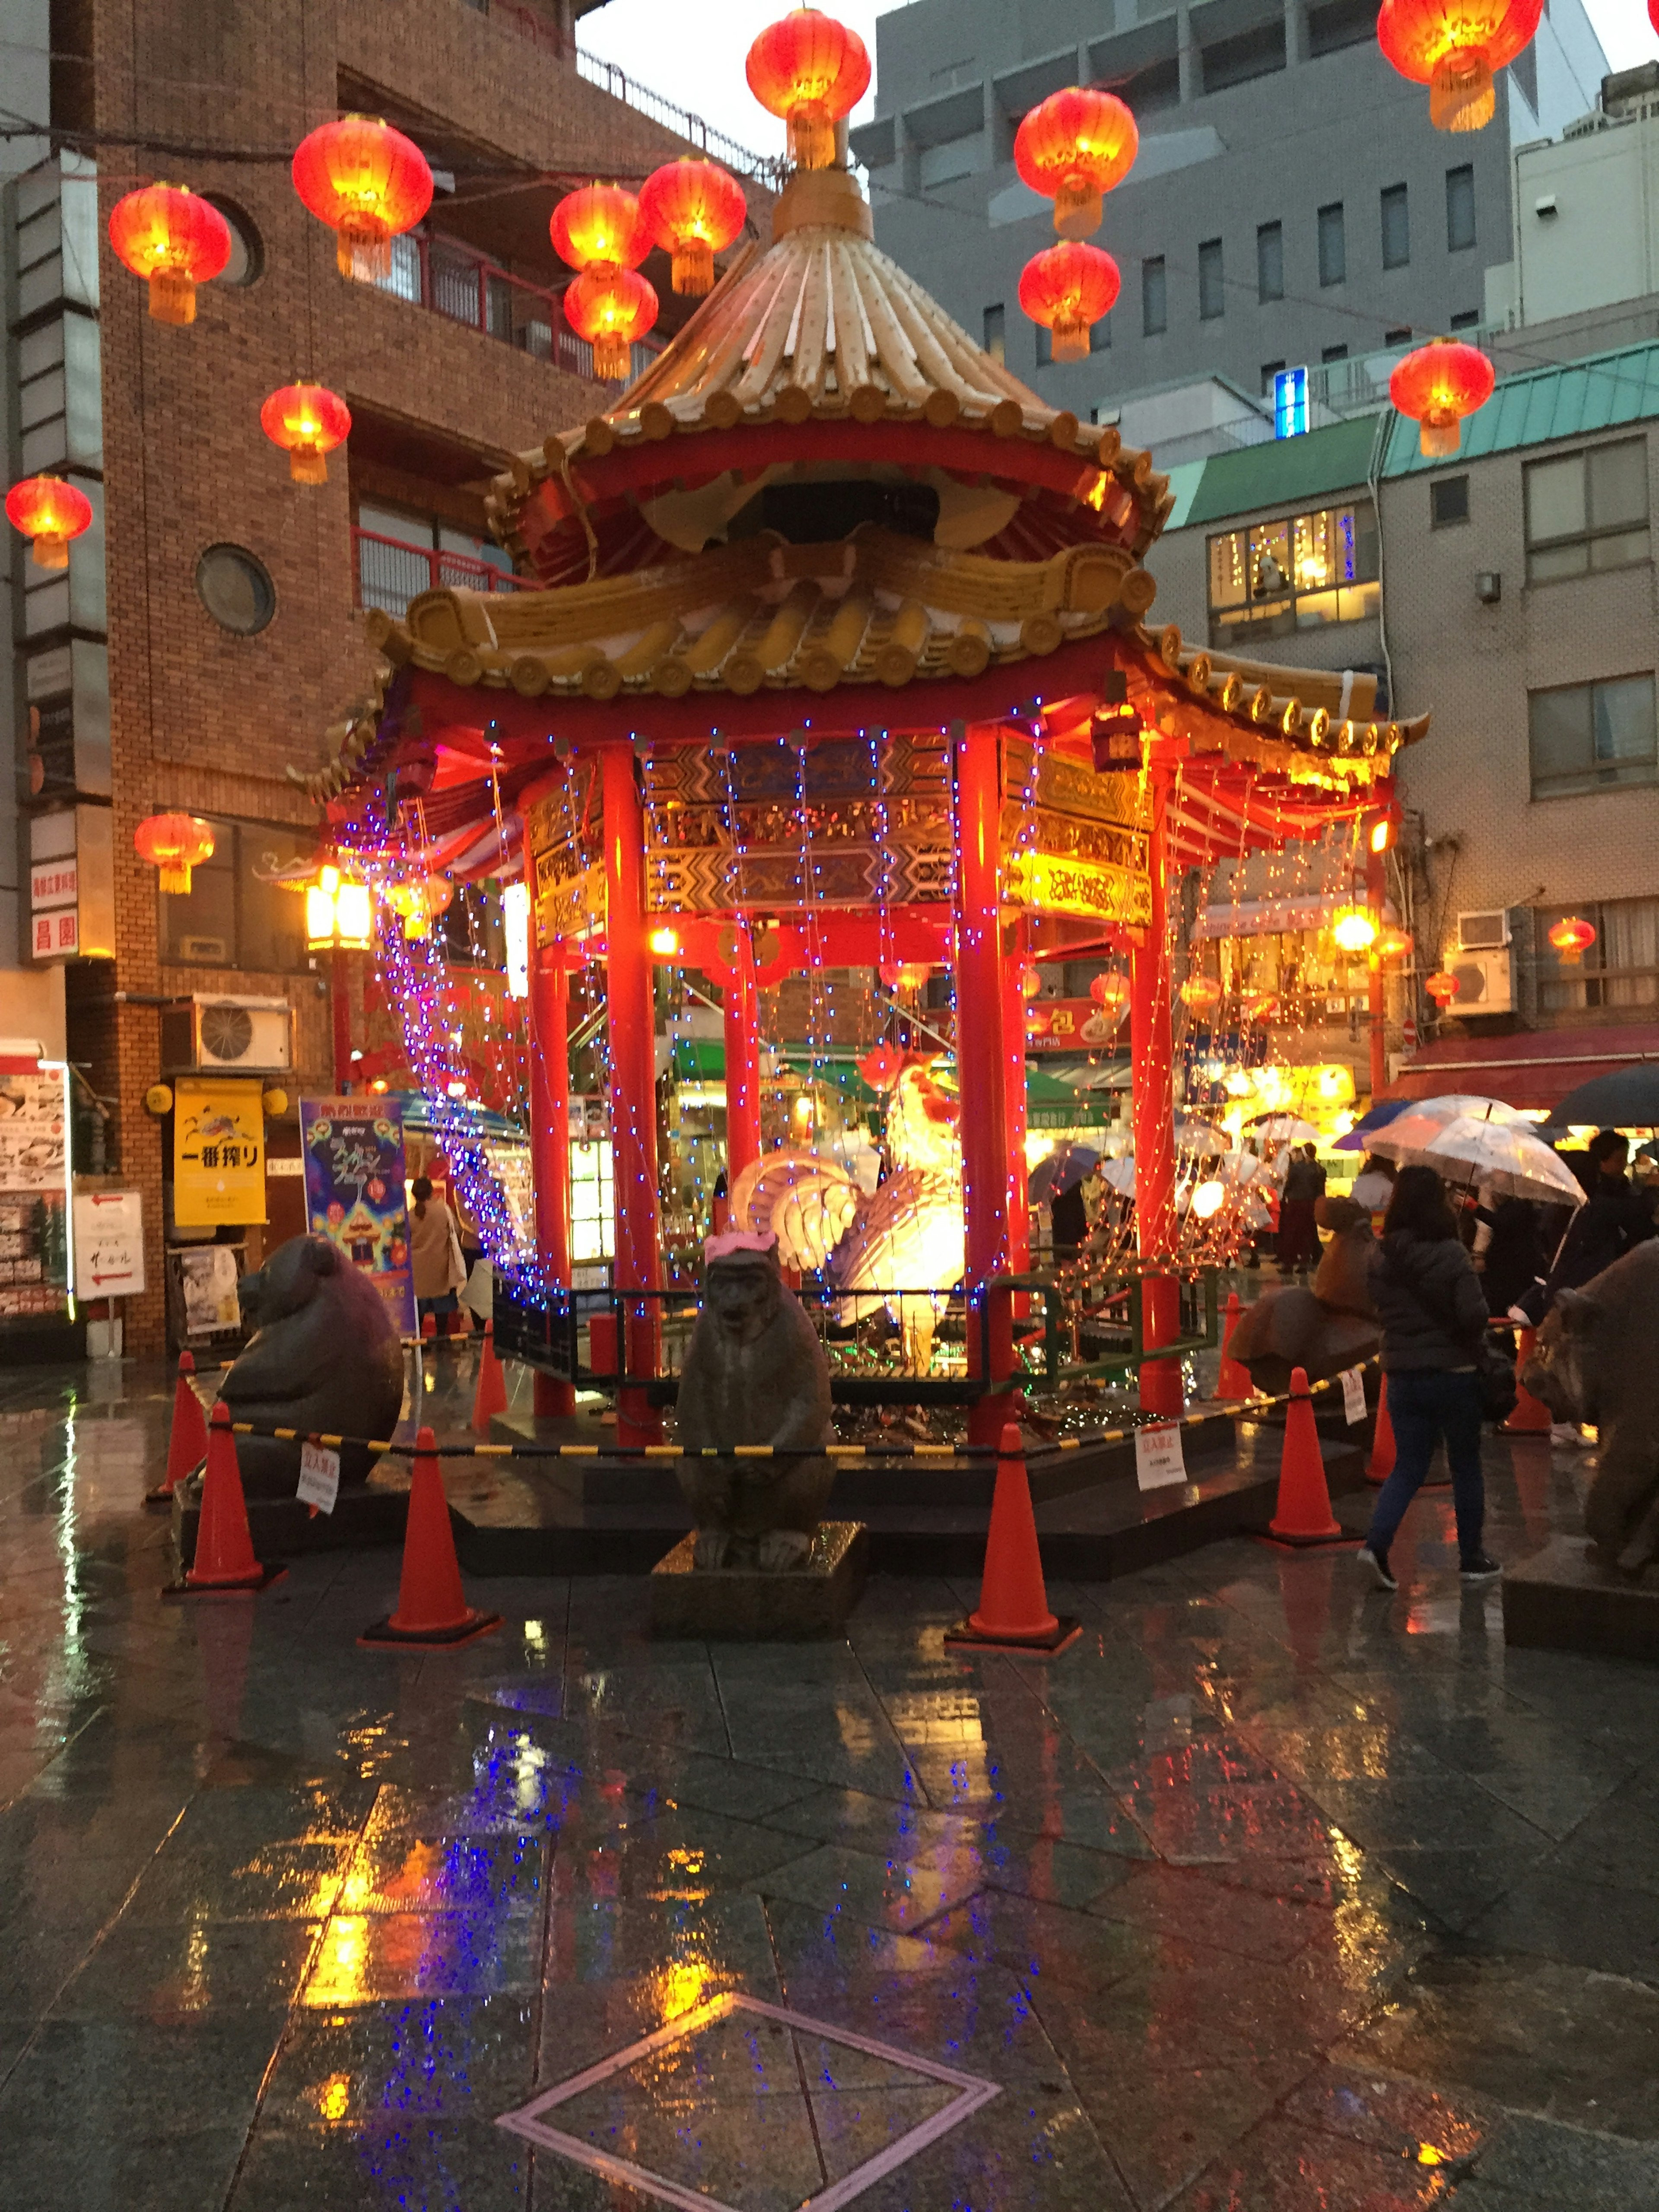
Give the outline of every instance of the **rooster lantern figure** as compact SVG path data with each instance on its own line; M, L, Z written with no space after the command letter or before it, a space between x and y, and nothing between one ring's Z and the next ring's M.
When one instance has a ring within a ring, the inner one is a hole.
M858 1063L871 1088L890 1094L886 1126L887 1176L868 1194L842 1164L801 1150L767 1152L739 1174L731 1196L732 1228L776 1237L782 1266L819 1273L839 1295L835 1318L845 1326L885 1309L899 1325L906 1373L925 1375L931 1364L936 1322L966 1264L959 1104L932 1079L931 1060L883 1043Z

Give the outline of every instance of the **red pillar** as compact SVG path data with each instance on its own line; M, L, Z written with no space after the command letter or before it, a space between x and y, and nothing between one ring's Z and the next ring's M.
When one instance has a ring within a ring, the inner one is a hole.
M1382 963L1376 944L1382 930L1385 893L1383 852L1371 849L1368 840L1366 856L1366 899L1369 915L1376 933L1369 957L1368 978L1368 1003L1370 1091L1373 1103L1387 1087L1385 983Z
M996 724L975 724L955 728L957 886L956 1045L961 1116L966 1237L966 1280L970 1290L1010 1268L1009 1154L1006 1107L1006 1029L1004 1009L1007 988L1000 943L1000 732ZM1013 1394L1006 1390L988 1393L969 1408L969 1441L995 1444L1015 1409ZM988 1295L990 1378L1000 1381L1012 1371L1012 1317L1009 1297ZM979 1373L982 1340L978 1313L970 1306L969 1330L969 1372Z
M760 1158L761 1127L758 1008L752 940L747 926L739 920L733 928L738 947L726 986L723 1006L726 1108L726 1158L728 1194L744 1169Z
M547 1283L567 1292L570 1290L568 1081L568 1026L569 981L561 948L535 948L532 939L529 980L530 1068L530 1133L538 1262ZM574 1391L572 1383L538 1371L533 1377L533 1409L538 1415L562 1416L574 1412Z
M1025 945L1023 930L1015 950L1014 970L1004 991L1004 1106L1007 1150L1008 1194L1011 1265L1015 1273L1024 1273L1030 1267L1030 1210L1027 1196L1028 1171L1025 1155L1027 1125L1026 1002L1022 988ZM1021 1300L1022 1313L1030 1301Z
M1176 1238L1172 1030L1172 985L1168 926L1170 889L1167 813L1171 770L1154 758L1147 770L1150 808L1148 855L1152 902L1152 926L1132 939L1130 957L1132 1096L1138 1252L1143 1261L1173 1253ZM1149 1348L1175 1341L1179 1326L1179 1286L1172 1278L1154 1279L1143 1283L1143 1335ZM1147 1362L1139 1370L1139 1397L1143 1410L1176 1416L1184 1409L1178 1360Z
M652 966L646 942L643 814L631 749L612 744L602 751L603 817L607 905L607 1006L616 1195L615 1282L624 1291L659 1288L655 1085L655 1030ZM627 1310L627 1364L631 1374L654 1375L659 1364L660 1317L658 1302L646 1299ZM618 1443L637 1445L661 1440L661 1419L637 1386L618 1392Z

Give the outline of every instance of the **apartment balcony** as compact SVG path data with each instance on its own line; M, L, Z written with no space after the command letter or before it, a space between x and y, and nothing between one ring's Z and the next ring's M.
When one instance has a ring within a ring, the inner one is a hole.
M351 529L356 604L362 609L379 609L400 620L412 599L423 592L441 588L461 588L491 593L538 588L495 562L436 546L428 550L365 528Z
M439 234L416 233L392 240L391 272L380 281L380 289L530 354L567 374L596 383L592 346L565 324L560 294L516 276L459 240ZM629 381L641 374L659 349L654 343L635 344Z

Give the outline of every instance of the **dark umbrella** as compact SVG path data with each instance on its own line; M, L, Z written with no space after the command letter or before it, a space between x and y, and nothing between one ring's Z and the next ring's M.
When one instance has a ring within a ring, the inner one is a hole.
M1028 1202L1034 1204L1050 1201L1054 1196L1081 1182L1098 1163L1100 1153L1087 1146L1068 1140L1040 1162L1028 1176Z
M1544 1133L1564 1130L1573 1125L1601 1127L1659 1127L1659 1062L1645 1062L1621 1066L1580 1085L1559 1103L1550 1115Z
M1375 1104L1332 1149L1342 1151L1364 1151L1368 1149L1365 1140L1369 1133L1385 1126L1417 1102L1407 1100L1395 1100Z

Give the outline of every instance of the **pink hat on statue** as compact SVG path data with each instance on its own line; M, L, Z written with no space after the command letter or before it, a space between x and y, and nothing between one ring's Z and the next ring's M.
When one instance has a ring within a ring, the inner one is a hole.
M705 1261L709 1262L745 1252L764 1255L775 1254L777 1242L775 1234L763 1235L735 1230L729 1231L706 1237L704 1244Z

